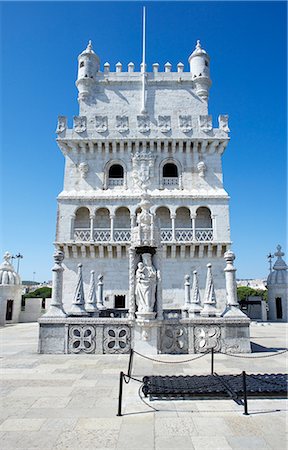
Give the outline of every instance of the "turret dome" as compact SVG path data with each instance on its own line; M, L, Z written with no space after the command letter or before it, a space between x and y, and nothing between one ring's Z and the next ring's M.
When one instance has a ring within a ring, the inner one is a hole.
M273 267L273 270L269 275L267 279L267 285L283 284L287 283L287 271L288 267L282 257L284 256L284 252L281 251L281 247L282 246L278 245L277 250L274 254L277 258L277 259Z
M0 266L0 285L17 285L21 284L21 281L19 275L14 271L14 267L11 263L11 254L7 252L4 255L2 264Z

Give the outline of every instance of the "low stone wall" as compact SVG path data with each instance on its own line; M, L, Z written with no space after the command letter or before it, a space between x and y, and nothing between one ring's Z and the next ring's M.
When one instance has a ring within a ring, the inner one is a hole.
M26 298L25 301L25 306L21 308L19 319L19 322L37 322L40 317L48 310L50 305L51 299L46 298L45 301L45 308L42 307L42 303L44 299L36 297L34 298Z
M129 353L131 347L140 353L149 354L178 354L199 353L208 351L212 348L216 351L227 353L246 353L251 351L250 344L250 320L246 318L202 318L175 320L151 321L147 323L141 323L129 319L103 318L66 318L61 319L39 318L39 353L106 354L116 354Z

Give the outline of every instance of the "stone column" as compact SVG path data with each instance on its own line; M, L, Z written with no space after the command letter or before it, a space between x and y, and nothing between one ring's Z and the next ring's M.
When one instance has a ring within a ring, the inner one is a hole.
M113 243L114 239L114 221L115 215L111 214L110 217L110 241L112 241Z
M192 215L191 217L192 227L192 239L194 243L196 240L196 215Z
M190 277L187 273L184 278L184 296L185 300L183 308L183 312L189 310L191 301L190 288Z
M214 215L211 216L212 222L213 237L213 241L216 241L217 235L216 220L216 216Z
M104 305L104 294L104 289L103 276L101 273L98 277L97 290L98 288L97 303L97 308L100 310L106 309Z
M163 251L162 246L157 248L156 253L156 259L157 279L157 290L156 294L157 298L156 297L157 316L157 320L163 320L163 305L162 284L162 267Z
M73 240L74 240L74 229L75 217L76 217L74 213L72 216L71 214L70 221L70 239Z
M176 214L171 214L170 218L171 216L172 232L172 241L175 242L176 240L176 235L175 224Z
M128 318L131 320L135 319L135 267L135 260L136 252L135 248L130 247L129 250L129 311Z
M63 273L64 269L62 266L62 262L64 259L64 253L58 250L53 254L55 263L52 269L52 297L49 309L42 317L66 317L66 314L63 308L62 298L63 288Z
M136 216L133 214L130 215L131 227L131 232L132 230L135 226Z
M90 215L90 241L93 241L94 239L94 235L93 237L94 231L94 216L92 215Z
M224 270L225 274L226 283L227 301L226 308L223 314L224 317L230 316L234 317L245 316L245 314L240 310L238 301L237 296L236 270L232 262L235 260L235 254L229 250L224 254L224 258L226 262L226 266Z

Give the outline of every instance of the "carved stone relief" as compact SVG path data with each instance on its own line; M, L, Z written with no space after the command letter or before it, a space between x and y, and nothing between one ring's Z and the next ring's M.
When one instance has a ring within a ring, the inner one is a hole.
M126 116L121 116L117 115L116 118L116 127L117 131L121 132L122 133L126 132L129 130L129 126L128 117Z
M219 119L219 128L223 131L227 133L230 131L228 124L228 120L229 116L227 115L220 115L218 121Z
M74 116L74 128L75 132L80 133L86 131L87 127L87 120L86 116Z
M60 116L59 115L58 120L57 126L56 133L61 133L66 130L67 126L67 117L65 116Z
M199 176L204 178L205 176L206 170L207 172L207 167L205 163L203 162L205 161L201 161L197 164L197 168L198 170Z
M88 163L84 162L83 162L81 163L80 163L78 167L81 177L85 179L89 171L89 167Z
M169 132L171 129L171 117L169 116L165 116L159 115L158 118L158 122L159 130L164 133Z
M175 354L184 353L188 353L188 337L187 328L183 326L177 325L167 325L161 329L161 339L160 343L161 347L161 353Z
M94 353L96 346L96 337L95 327L88 325L74 325L69 327L68 338L68 353Z
M220 339L221 337L221 331L220 327L214 326L198 326L200 327L195 327L194 331L195 339L195 352L205 352L212 348L216 351L220 351L221 345Z
M102 133L106 132L108 128L108 121L107 116L95 116L95 128L97 132Z
M200 130L204 132L208 132L212 130L212 116L210 115L200 115L198 119L199 126Z
M148 150L140 152L136 152L132 158L132 176L135 183L140 189L144 190L148 187L151 175L151 171L154 166L155 155L153 155L151 151Z
M179 118L179 126L180 130L186 133L186 132L190 132L192 129L192 119L190 115L180 115Z
M124 325L122 326L108 326L104 327L104 332L103 349L104 353L108 353L112 354L119 353L129 353L131 346L131 337L130 328Z
M151 131L150 130L150 121L149 116L144 115L141 115L137 116L137 122L139 131L143 133Z

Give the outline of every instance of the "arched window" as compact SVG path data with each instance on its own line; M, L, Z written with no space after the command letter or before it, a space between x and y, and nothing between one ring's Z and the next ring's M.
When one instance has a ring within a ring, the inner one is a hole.
M161 164L160 167L160 188L179 187L180 183L179 184L181 170L180 169L180 165L175 162L167 160Z
M166 163L163 168L163 177L168 178L178 178L178 170L177 166L173 163Z
M94 225L93 239L97 242L106 242L110 241L111 237L111 229L110 214L108 209L106 208L99 208L96 212L95 218Z
M131 238L131 227L130 212L128 208L124 207L121 207L116 210L115 214L114 223L114 240L117 242L129 242Z
M160 227L161 239L162 242L170 242L172 239L172 228L170 214L170 210L166 207L163 206L156 209L156 216L158 223Z
M108 173L108 183L109 187L118 186L123 186L124 182L124 169L122 165L118 164L114 164L110 166Z
M213 239L213 234L212 223L211 212L209 208L205 207L199 207L196 212L195 227L195 236L197 241L212 241Z
M193 239L193 234L191 218L190 214L190 210L186 207L181 207L176 210L175 227L175 233L176 241L181 242L191 242Z
M85 207L81 207L76 211L74 223L74 240L79 241L89 241L90 239L90 213L89 209Z

